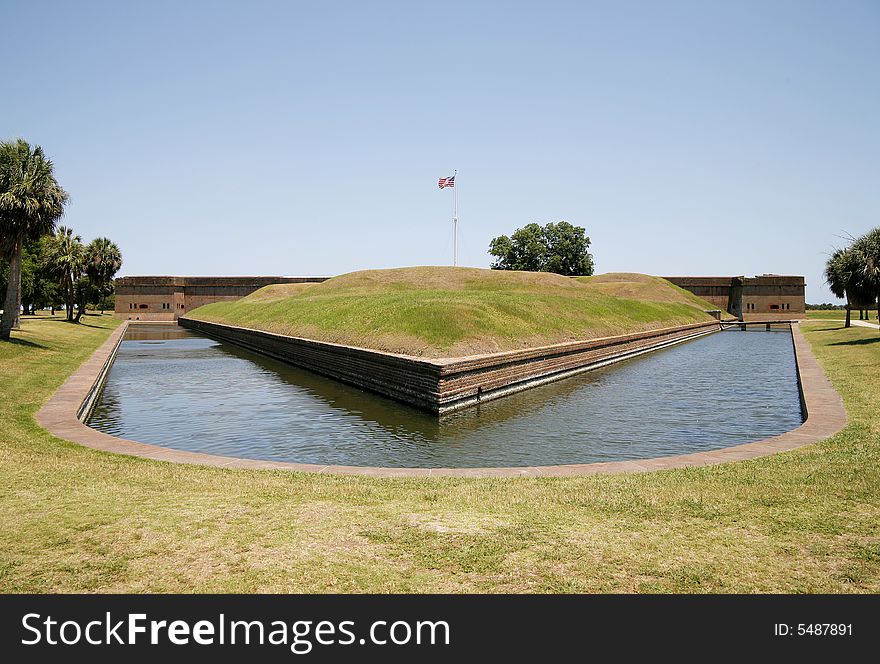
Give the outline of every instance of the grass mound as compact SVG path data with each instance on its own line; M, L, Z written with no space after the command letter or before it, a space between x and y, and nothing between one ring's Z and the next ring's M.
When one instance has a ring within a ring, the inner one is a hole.
M214 303L195 309L187 315L196 319L260 329L288 335L426 357L454 357L614 335L711 319L704 311L712 305L662 279L641 274L611 274L576 279L548 273L497 271L472 268L417 267L386 270L373 270L348 273L319 284L285 284L265 287L238 301Z
M660 277L651 276L637 273L608 273L601 275L575 278L579 281L588 284L599 292L617 298L632 299L673 304L688 303L702 311L709 309L717 309L717 307L686 290Z

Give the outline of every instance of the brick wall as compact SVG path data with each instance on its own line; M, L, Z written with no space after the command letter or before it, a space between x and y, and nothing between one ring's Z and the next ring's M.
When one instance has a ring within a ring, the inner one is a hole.
M449 359L425 359L322 342L181 317L180 325L279 359L329 377L367 389L436 414L446 413L559 379L720 329L719 323L715 321L579 342L572 342L524 350Z
M246 277L194 277L147 276L143 277L123 277L116 280L116 300L115 313L116 317L129 320L174 321L188 311L209 303L239 299L267 285L285 283L312 283L324 281L327 277L274 277L268 276Z
M771 318L797 319L805 317L805 282L802 276L763 275L749 278L745 277L665 277L672 283L687 290L738 317L742 317L746 320L761 320Z

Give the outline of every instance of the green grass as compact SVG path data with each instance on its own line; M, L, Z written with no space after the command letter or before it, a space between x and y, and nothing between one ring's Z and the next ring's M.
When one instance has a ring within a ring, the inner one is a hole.
M806 318L812 320L845 320L846 314L846 310L808 310L806 313ZM870 312L869 318L871 322L877 322L877 312L874 310ZM851 319L855 320L859 319L859 311L854 309L851 313Z
M192 318L261 329L277 333L427 357L459 356L556 343L710 320L705 311L713 306L660 278L634 274L616 274L574 279L546 273L508 272L468 268L422 267L356 272L313 285L278 285L266 287L240 300L206 305L188 313Z
M0 343L0 592L871 592L880 592L880 393L875 389L880 345L875 331L820 322L805 324L807 337L845 401L851 420L845 430L824 442L768 458L714 467L622 476L527 479L385 479L220 469L172 464L102 453L58 440L36 426L33 412L107 335L115 323L107 316L87 318L89 328L45 319L27 320L12 344Z

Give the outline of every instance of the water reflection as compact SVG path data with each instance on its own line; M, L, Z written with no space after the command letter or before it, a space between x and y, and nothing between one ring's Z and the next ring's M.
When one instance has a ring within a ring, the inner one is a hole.
M801 418L792 344L788 331L724 332L438 418L393 401L226 343L221 343L176 326L134 326L126 336L89 425L118 436L174 448L251 458L331 464L407 467L464 467L560 464L650 457L725 447L775 435L799 426Z
M149 341L155 343L166 340L191 338L191 333L186 329L175 324L169 324L151 323L147 324L132 325L126 332L125 339L128 341Z

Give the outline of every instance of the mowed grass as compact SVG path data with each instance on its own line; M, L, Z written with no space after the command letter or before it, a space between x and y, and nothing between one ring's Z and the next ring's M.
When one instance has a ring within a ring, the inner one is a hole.
M806 318L812 320L846 320L846 310L808 310L806 313ZM869 313L869 321L877 323L877 311L872 309ZM859 311L854 309L851 313L851 320L859 320Z
M115 322L108 317L88 317L88 328L45 319L27 320L12 344L0 343L0 592L870 592L880 592L880 395L874 386L880 346L875 330L818 322L805 324L807 337L845 401L851 421L844 431L823 442L769 458L713 467L621 476L530 479L385 479L220 469L179 465L101 453L53 438L36 425L32 416L42 402L109 333Z
M704 312L714 306L662 279L638 274L614 274L575 279L552 274L444 267L421 267L354 272L317 284L271 285L240 300L206 305L187 313L192 318L260 329L295 336L426 357L461 356L619 334L712 319Z

